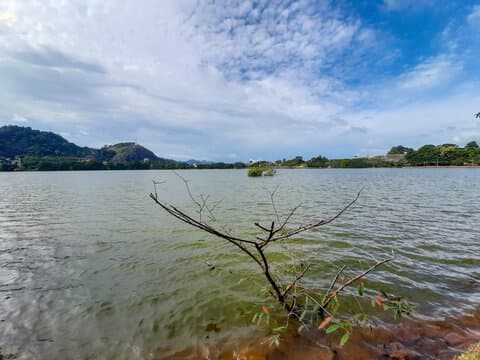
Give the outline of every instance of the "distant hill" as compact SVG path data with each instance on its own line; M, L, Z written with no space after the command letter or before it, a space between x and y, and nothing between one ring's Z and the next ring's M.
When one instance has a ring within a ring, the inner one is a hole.
M13 158L18 155L25 156L43 157L48 156L57 157L77 157L82 158L96 155L97 150L86 147L80 147L75 144L68 141L61 136L52 132L33 130L29 127L9 126L0 127L0 157Z
M159 159L153 152L138 144L131 142L124 142L104 147L103 149L116 153L110 161L117 163L122 163L134 161L143 161L147 159L150 161L154 161Z
M138 144L131 142L120 143L106 146L100 149L85 147L81 147L52 132L34 130L29 127L7 125L0 128L0 158L9 158L13 159L17 156L25 156L35 158L55 158L85 160L95 161L100 162L105 161L117 163L127 163L137 161L142 161L146 159L153 161L160 160L153 152ZM173 160L167 160L171 162L176 162Z

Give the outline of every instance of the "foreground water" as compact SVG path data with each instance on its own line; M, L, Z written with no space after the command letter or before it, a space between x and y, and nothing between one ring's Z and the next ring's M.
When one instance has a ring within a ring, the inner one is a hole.
M123 172L0 173L0 352L15 354L17 358L62 359L167 357L184 350L213 343L228 349L253 343L267 334L266 330L251 325L252 315L271 301L261 293L262 280L248 259L223 242L187 227L161 211L147 196L153 188L151 179L167 182L158 186L159 197L195 214L195 210L182 182L174 173L166 171L131 171ZM301 203L295 222L312 220L333 214L352 198L361 186L367 186L357 204L334 223L290 241L286 248L315 265L305 280L305 286L322 289L343 263L358 271L395 250L396 261L368 276L367 285L406 296L416 307L416 316L431 319L443 319L474 311L480 300L479 278L480 274L480 169L388 169L326 170L283 170L271 178L248 179L245 170L181 171L181 175L189 180L193 194L209 194L213 201L222 200L216 211L219 227L230 227L239 235L256 235L254 221L270 222L274 216L269 194L278 185L275 200L280 215ZM268 252L274 264L281 264L287 250L277 245Z

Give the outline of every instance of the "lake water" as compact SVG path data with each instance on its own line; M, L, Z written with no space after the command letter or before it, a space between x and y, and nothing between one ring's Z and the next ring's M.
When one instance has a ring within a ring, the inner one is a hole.
M152 179L167 182L156 186L160 198L194 214L196 209L189 198L183 182L171 171L130 171L118 172L0 173L0 347L3 354L14 353L19 359L123 359L161 357L209 342L225 348L251 342L266 334L266 330L251 325L251 316L265 305L280 313L262 293L263 279L249 259L224 242L189 227L163 212L147 195L153 190ZM301 208L292 223L311 221L333 214L349 201L362 186L366 186L358 202L335 222L269 249L268 253L278 270L288 253L315 264L303 283L310 288L324 288L342 264L358 271L396 251L396 261L367 276L367 285L405 296L414 305L418 317L438 319L472 311L480 302L480 169L362 169L348 170L324 169L320 170L281 170L271 178L248 178L245 170L201 170L180 172L189 182L193 194L209 194L212 201L222 201L215 211L218 227L228 228L240 235L253 237L258 233L252 223L258 221L268 224L274 217L269 194L276 186L275 203L279 213L284 214L301 202Z

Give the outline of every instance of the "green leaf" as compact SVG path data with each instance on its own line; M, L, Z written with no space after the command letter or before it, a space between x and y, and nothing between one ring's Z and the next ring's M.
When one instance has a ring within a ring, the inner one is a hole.
M347 331L342 337L340 340L340 346L343 347L349 339L350 334Z
M330 326L325 330L326 334L330 334L330 333L334 332L340 328L341 328L341 325L339 324L335 324Z
M307 312L308 311L304 310L301 315L300 317L300 321L302 321L305 317L307 313Z
M252 323L255 323L259 314L257 313L255 313L252 319Z
M363 296L364 292L364 288L361 284L358 288L358 292L360 296Z
M279 326L281 327L274 328L273 331L277 332L281 332L285 330L286 328L286 326Z

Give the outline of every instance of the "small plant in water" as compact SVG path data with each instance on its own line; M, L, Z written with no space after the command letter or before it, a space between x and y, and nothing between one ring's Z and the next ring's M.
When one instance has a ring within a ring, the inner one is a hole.
M248 176L251 177L271 176L274 176L276 173L276 169L267 167L257 167L253 166L248 168Z
M387 311L393 311L395 318L410 314L410 307L406 301L401 298L382 292L377 295L365 295L365 283L363 278L372 271L395 259L394 254L386 259L376 262L366 269L356 274L345 276L347 266L342 266L330 282L329 287L320 291L304 288L300 283L313 264L305 264L302 260L298 265L287 267L284 275L273 271L267 253L269 246L277 242L283 242L309 230L317 228L335 221L359 199L361 189L352 200L333 216L294 226L290 225L290 221L300 206L294 208L282 218L278 213L273 199L278 187L270 193L270 197L275 216L269 225L263 225L257 222L253 223L260 235L247 238L239 237L226 230L216 228L211 224L216 220L213 212L219 203L208 203L208 196L200 195L197 199L191 192L187 180L176 174L183 180L188 194L197 208L198 217L188 214L175 206L162 202L157 193L156 183L154 181L154 191L149 197L166 212L184 223L224 240L246 255L261 272L267 285L267 293L285 313L285 324L272 329L271 345L279 346L282 333L289 327L289 323L294 323L300 333L305 329L315 328L328 334L341 332L340 345L343 346L347 342L354 327L364 326L369 322L365 311L352 316L339 316L340 305L339 296L346 293L351 297L370 297L372 306ZM252 321L256 325L270 326L271 314L269 307L263 306L262 311L254 315ZM252 167L247 171L261 175L265 170L259 167ZM357 285L357 294L346 290Z

